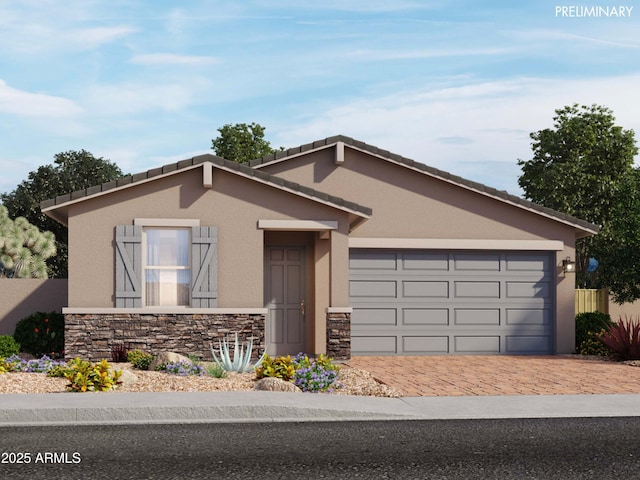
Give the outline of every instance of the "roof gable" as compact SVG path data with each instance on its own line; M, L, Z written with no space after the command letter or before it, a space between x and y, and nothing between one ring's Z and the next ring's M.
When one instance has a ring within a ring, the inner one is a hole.
M598 233L599 229L597 225L529 201L515 195L460 177L377 147L365 143L343 135L330 137L283 151L276 152L251 162L250 166L255 169L296 158L309 153L328 148L341 148L348 147L368 154L414 171L493 199L531 212L571 226L577 229L578 237L588 236Z
M345 211L363 220L369 218L372 213L371 209L340 197L334 196L237 163L209 154L205 154L136 174L123 177L117 180L74 192L41 202L41 210L49 216L66 225L66 214L61 211L74 204L124 189L197 168L205 168L209 165L213 168L220 169L287 192L299 196Z

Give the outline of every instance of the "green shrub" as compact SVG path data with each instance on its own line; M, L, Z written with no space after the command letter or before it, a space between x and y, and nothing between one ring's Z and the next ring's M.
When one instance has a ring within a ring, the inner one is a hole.
M64 377L70 382L67 386L67 390L71 392L102 391L108 391L114 389L120 384L119 379L123 371L111 371L111 365L105 360L94 364L76 357L75 359L68 362L64 372Z
M339 373L339 366L333 364L331 358L321 354L316 359L311 359L306 355L299 353L293 360L296 369L295 374L294 384L304 392L324 392L331 391L336 387L341 387L336 383Z
M212 363L205 366L205 367L207 374L215 378L224 378L227 376L227 372L221 366L216 363Z
M610 328L614 324L609 315L599 312L587 312L576 315L576 353L584 355L595 355L607 356L612 353L600 340L601 335Z
M9 357L13 355L17 355L20 351L20 344L15 341L14 337L7 335L0 335L0 357Z
M624 321L621 317L618 323L610 326L607 332L602 335L601 340L613 353L616 358L621 361L632 360L640 360L640 321L627 318Z
M256 368L256 375L258 379L266 377L273 377L282 379L286 381L292 381L295 377L296 365L295 367L294 360L289 356L280 356L276 358L273 358L266 354L265 354L261 362L259 367Z
M149 366L155 356L151 354L138 349L135 349L127 353L127 361L132 364L133 367L140 370L148 370Z
M30 353L36 357L40 357L45 354L53 358L59 358L63 356L64 350L64 316L60 313L54 311L49 313L42 312L38 312L21 320L17 323L14 335L14 339L19 343L23 352Z

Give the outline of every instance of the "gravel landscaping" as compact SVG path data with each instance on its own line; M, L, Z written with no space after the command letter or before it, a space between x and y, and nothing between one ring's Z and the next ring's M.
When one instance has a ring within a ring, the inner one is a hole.
M177 391L249 391L254 389L255 375L251 373L238 374L234 373L229 373L226 378L220 379L206 375L202 376L180 376L154 371L144 371L132 369L130 364L113 364L114 369L126 371L122 378L123 384L119 386L115 392L165 392ZM20 394L65 392L68 381L63 378L51 378L42 373L30 373L12 372L0 375L0 394L7 394L16 393ZM402 397L402 392L383 384L378 383L369 372L342 366L338 382L343 385L331 394L348 395L357 395L387 397Z

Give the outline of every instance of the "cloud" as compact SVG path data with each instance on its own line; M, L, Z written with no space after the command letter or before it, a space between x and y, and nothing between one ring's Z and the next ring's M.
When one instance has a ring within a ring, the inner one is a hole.
M74 102L65 98L38 93L34 93L18 90L7 85L4 81L0 80L0 112L8 113L14 115L22 117L47 118L64 118L73 117L81 114L83 110Z
M490 162L502 163L510 170L518 159L529 159L531 154L529 132L552 127L554 110L573 103L605 105L613 110L619 125L640 132L640 112L630 100L630 96L640 82L640 74L615 77L559 79L526 77L489 81L467 79L465 84L453 86L433 85L420 89L373 97L360 98L331 107L317 105L285 125L277 126L273 144L282 144L289 147L337 134L344 134L413 159L472 180L478 180L478 170L486 167L487 173L483 178L495 178L486 184L518 194L517 177L507 178L497 169L488 166Z
M210 56L176 55L178 54L162 53L156 53L154 54L143 54L132 57L131 63L150 66L162 66L167 65L172 66L176 65L183 66L205 66L220 63L220 59Z
M157 111L164 111L175 112L193 103L193 91L188 85L174 84L147 84L123 83L125 84L102 85L94 86L89 89L85 102L87 109L101 116L118 115L125 115Z
M482 56L503 55L512 53L516 50L512 48L482 48L478 49L444 49L422 50L416 50L406 51L406 50L392 51L360 50L344 54L344 56L355 60L368 61L408 60L445 57L478 56Z

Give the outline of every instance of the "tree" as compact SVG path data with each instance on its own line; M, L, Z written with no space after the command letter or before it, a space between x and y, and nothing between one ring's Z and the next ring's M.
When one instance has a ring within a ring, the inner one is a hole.
M0 204L0 278L47 278L49 274L45 260L56 254L55 235L51 232L42 232L23 217L19 217L12 221L9 216L7 208Z
M268 141L264 140L264 136L265 128L255 122L248 125L246 123L233 124L227 124L220 128L218 128L219 136L212 140L212 148L217 156L240 163L248 163L253 160L275 152Z
M630 207L628 196L638 188L638 176L633 166L634 158L638 151L635 143L634 132L615 125L615 117L610 109L597 105L587 106L574 104L555 111L553 129L545 129L529 134L532 140L533 160L518 160L523 172L519 179L519 184L523 190L526 198L550 208L591 222L601 227L601 233L597 236L577 240L576 245L576 284L581 287L597 288L601 286L610 286L614 294L622 286L610 284L615 267L611 255L606 253L612 245L606 245L608 239L619 238L619 249L623 246L621 226L615 219L625 208ZM595 272L588 272L590 258L598 260L598 267ZM623 214L640 218L640 210L634 207ZM625 280L635 284L640 283L640 275Z
M28 179L24 181L12 192L0 195L2 202L7 209L9 216L13 218L22 217L42 231L51 231L55 235L56 241L57 255L50 258L47 262L50 277L59 278L67 278L68 249L67 245L68 239L67 228L43 214L40 209L40 202L61 195L69 193L114 180L122 176L122 172L118 166L106 159L94 157L91 153L84 150L62 152L54 155L54 165L41 166L35 171L30 172Z

